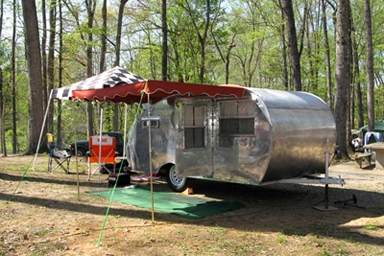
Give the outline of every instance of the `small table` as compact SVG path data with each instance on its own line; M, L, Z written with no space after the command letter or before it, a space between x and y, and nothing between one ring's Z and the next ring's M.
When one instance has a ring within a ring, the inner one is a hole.
M384 142L376 142L364 146L363 148L365 149L369 149L375 152L376 153L375 168L375 169L384 170Z

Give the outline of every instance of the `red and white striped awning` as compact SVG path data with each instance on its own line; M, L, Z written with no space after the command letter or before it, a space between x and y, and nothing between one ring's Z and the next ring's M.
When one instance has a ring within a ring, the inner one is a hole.
M152 104L171 96L188 96L192 97L201 96L215 97L220 96L225 96L242 97L246 88L235 85L223 85L217 86L209 85L174 82L151 80L146 80L119 67L115 67L96 76L89 78L66 87L59 88L53 90L51 98L54 99L66 100L105 101L119 103L123 102L128 103L146 103L148 97L143 97L144 94L148 95Z

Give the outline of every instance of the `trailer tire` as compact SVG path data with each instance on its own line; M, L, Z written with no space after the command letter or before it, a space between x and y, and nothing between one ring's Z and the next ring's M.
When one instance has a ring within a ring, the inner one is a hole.
M168 185L173 191L178 192L182 192L187 189L190 181L188 178L184 177L177 177L175 173L175 165L174 165L166 171L166 178Z

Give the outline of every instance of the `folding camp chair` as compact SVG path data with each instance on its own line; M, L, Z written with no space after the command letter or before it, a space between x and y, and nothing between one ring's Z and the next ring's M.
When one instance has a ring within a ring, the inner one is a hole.
M49 150L48 169L49 172L52 172L59 167L63 169L65 173L69 173L69 167L71 156L67 151L60 147L56 147L54 141L53 143L53 138L52 134L48 133L47 136ZM56 165L57 166L53 166L53 160L55 161Z
M97 172L101 172L104 168L110 175L110 173L115 172L116 160L116 138L111 136L105 135L99 136L101 135L94 135L89 138L88 166L88 180L90 180L91 176ZM98 168L91 173L91 163L98 163ZM106 167L107 164L113 164L113 171Z

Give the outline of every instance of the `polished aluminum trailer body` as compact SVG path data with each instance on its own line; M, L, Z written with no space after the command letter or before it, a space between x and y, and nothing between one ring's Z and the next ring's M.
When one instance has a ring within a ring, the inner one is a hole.
M333 152L335 144L335 122L330 108L323 100L316 96L305 92L293 92L265 89L247 88L242 98L228 97L198 97L172 97L150 106L150 112L148 116L148 108L134 123L130 130L128 159L133 171L149 172L149 154L151 154L153 171L156 172L174 165L176 169L176 174L181 177L190 177L257 185L315 174L326 173L326 152ZM152 126L148 134L148 123Z

